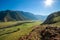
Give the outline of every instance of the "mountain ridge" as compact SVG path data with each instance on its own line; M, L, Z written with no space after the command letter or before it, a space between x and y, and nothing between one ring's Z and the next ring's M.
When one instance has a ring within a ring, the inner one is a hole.
M20 11L15 11L8 10L4 11L0 11L0 21L13 21L26 20L37 20L37 18L35 18L35 17L32 13Z
M59 22L60 22L60 11L56 11L58 12L54 12L47 17L47 19L42 23L45 24L53 24Z

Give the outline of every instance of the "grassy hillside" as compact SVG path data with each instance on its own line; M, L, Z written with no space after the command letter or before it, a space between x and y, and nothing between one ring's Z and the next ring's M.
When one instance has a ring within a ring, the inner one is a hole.
M4 11L0 11L0 21L4 22L3 21L5 22L8 21L15 21L28 20L37 20L37 19L34 14L28 12L18 11L6 10Z
M44 22L43 24L53 24L59 22L60 22L60 11L56 12L55 12L51 14L50 14Z
M39 25L41 23L39 22L33 22L29 23L30 22L26 23L25 23L21 25L15 26L13 27L0 29L0 40L18 40L21 36L26 35L27 35L31 32L35 25ZM11 22L7 22L8 26L10 23L12 24L12 22ZM6 23L4 24L3 22L4 26ZM1 26L3 26L2 24ZM14 23L14 22L13 21L13 23Z

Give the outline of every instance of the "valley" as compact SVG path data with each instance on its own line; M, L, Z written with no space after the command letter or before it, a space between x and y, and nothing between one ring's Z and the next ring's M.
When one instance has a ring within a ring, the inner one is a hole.
M57 12L55 12L47 16L39 16L39 15L34 15L35 14L29 13L29 12L22 12L22 11L11 11L11 10L7 10L2 12L2 11L0 12L1 15L0 15L0 40L55 40L56 39L56 40L60 40L60 31L59 30L60 30L60 11ZM41 19L39 19L40 17ZM2 14L1 13L2 13Z
M0 40L60 40L60 0L0 0Z

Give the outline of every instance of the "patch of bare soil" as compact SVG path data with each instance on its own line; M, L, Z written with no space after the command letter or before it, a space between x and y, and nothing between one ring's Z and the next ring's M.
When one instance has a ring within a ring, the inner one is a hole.
M41 37L42 35L41 39L44 40L60 40L60 28L56 27L53 27L49 26L47 27L43 30L41 32Z
M30 31L29 35L25 35L19 38L18 40L40 40L40 37L38 32L39 28L39 26L35 26L31 32Z
M19 38L18 40L60 40L60 28L56 27L48 26L38 26L34 28L29 34L30 35L25 35Z

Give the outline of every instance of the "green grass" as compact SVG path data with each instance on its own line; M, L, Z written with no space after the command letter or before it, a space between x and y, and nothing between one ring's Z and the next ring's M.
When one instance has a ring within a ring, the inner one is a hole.
M0 22L0 28L8 26L14 25L18 23L27 22L32 22L30 21L12 21L10 22Z
M5 27L11 25L17 24L19 22L0 22L0 28Z
M54 26L60 27L60 22L56 22L58 23L51 24Z
M21 36L26 35L28 35L31 31L35 25L39 25L41 22L40 21L38 22L26 23L21 25L9 28L1 29L0 30L0 35L3 34L5 35L0 36L0 40L18 40ZM19 31L15 32L12 31L19 29L17 28L21 29ZM6 34L4 33L9 33L7 32L12 32L14 33ZM12 24L8 22L7 24L9 25ZM13 21L13 23L14 23L14 22Z
M52 20L59 22L60 20L60 16L56 17Z

